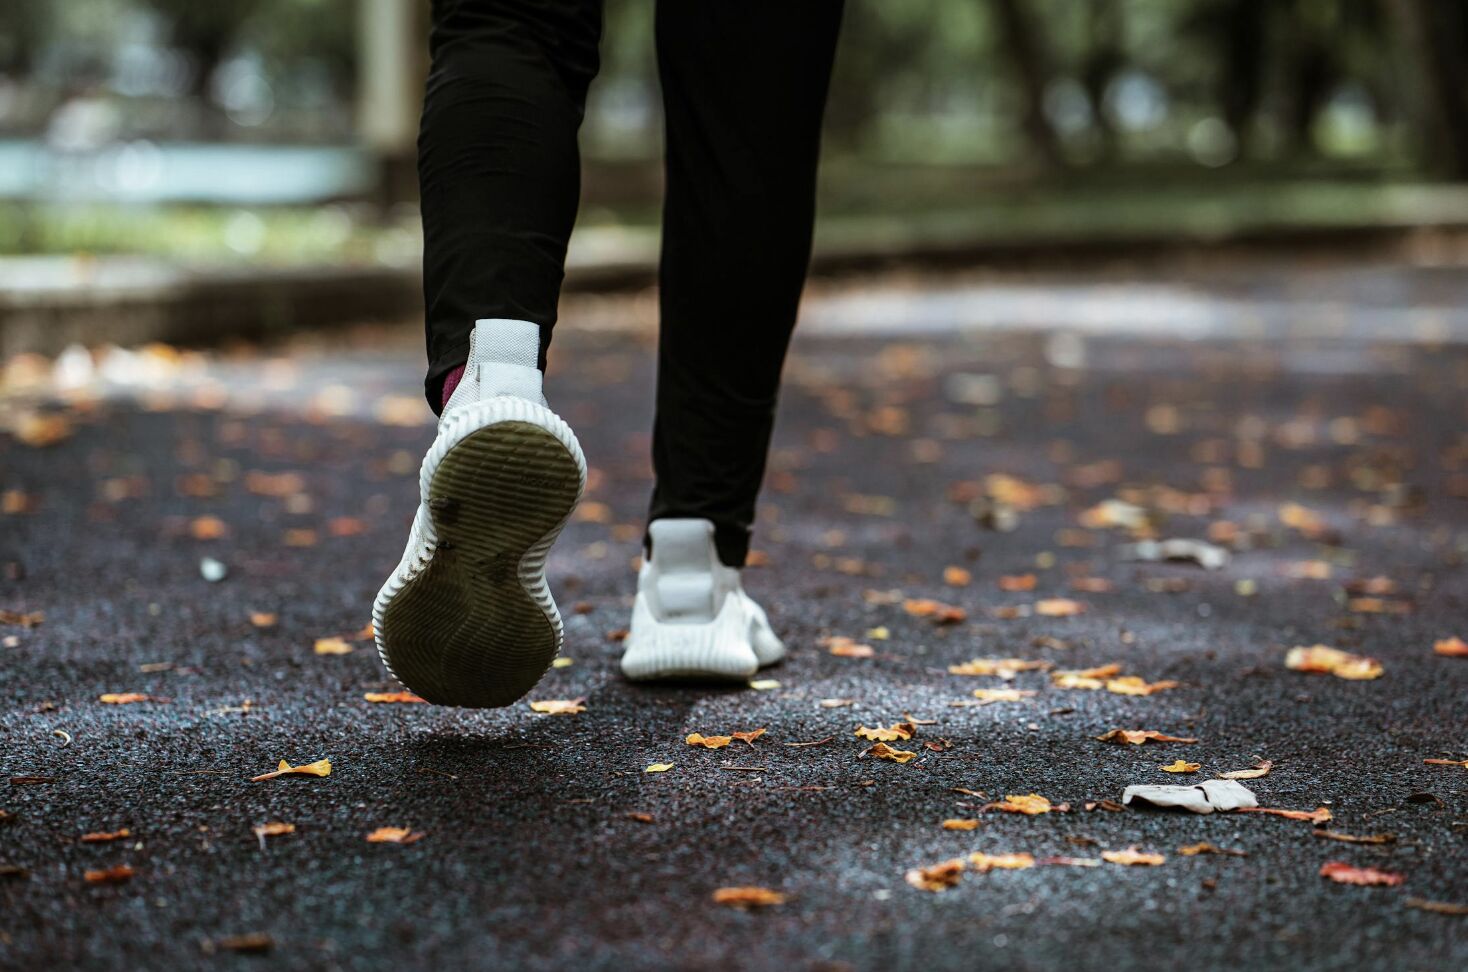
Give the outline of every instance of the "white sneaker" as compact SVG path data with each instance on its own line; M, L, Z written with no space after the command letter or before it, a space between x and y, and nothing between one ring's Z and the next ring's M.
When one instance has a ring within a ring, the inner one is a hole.
M387 669L408 688L432 703L472 707L508 706L534 687L558 654L563 638L563 624L544 577L547 554L583 493L586 477L586 462L572 429L546 406L537 365L539 327L524 321L477 320L464 375L443 411L435 440L419 471L421 500L403 559L377 595L373 613L376 643Z
M673 678L712 678L742 680L784 657L785 647L772 631L764 610L743 591L739 570L720 563L714 545L714 525L706 519L658 519L650 524L651 555L641 567L636 599L622 663L624 674L634 680Z

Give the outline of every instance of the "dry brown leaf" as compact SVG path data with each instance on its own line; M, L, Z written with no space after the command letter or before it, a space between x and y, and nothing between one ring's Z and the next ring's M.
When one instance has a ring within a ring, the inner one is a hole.
M129 837L132 834L128 828L123 828L116 831L110 832L95 832L83 834L79 839L82 843L90 843L109 842Z
M1019 701L1037 695L1036 690L1022 690L1006 688L996 689L989 689L982 688L973 690L972 694L974 698L978 699L984 704Z
M893 761L900 764L904 764L915 758L917 754L914 752L895 749L882 742L877 742L864 753L882 759Z
M354 647L341 637L335 636L331 637L315 639L313 650L316 655L344 655L354 651Z
M931 866L911 869L906 872L905 877L906 882L917 889L938 893L959 884L964 868L964 861L960 858L954 858Z
M1135 845L1124 850L1116 851L1101 851L1101 856L1106 862L1129 866L1157 866L1165 863L1165 855L1149 852L1141 852Z
M766 733L767 729L763 727L755 730L743 732L735 732L731 734L732 738L744 742L748 745L753 748L754 741Z
M1050 856L1036 861L1036 865L1046 866L1100 867L1103 862L1099 859L1070 857L1066 856Z
M715 904L744 909L748 909L780 905L786 902L786 895L767 888L755 886L722 887L713 893L712 898Z
M1452 916L1468 916L1468 905L1436 901L1413 897L1405 899L1404 905L1408 907L1433 913Z
M943 572L943 579L945 584L955 587L961 587L969 585L972 580L971 572L962 567L952 565L945 568Z
M628 812L624 815L627 819L646 824L653 824L655 820L654 816L650 813L644 812Z
M1291 670L1306 672L1331 674L1343 679L1354 680L1366 680L1378 678L1383 674L1383 667L1375 659L1356 655L1324 645L1296 646L1287 653L1285 664Z
M1312 835L1319 838L1354 844L1379 845L1395 842L1397 835L1390 833L1382 833L1370 835L1353 835L1342 832L1323 829L1316 829L1312 831Z
M387 826L378 828L365 836L366 841L372 843L412 844L420 840L426 835L421 832L415 832L407 828Z
M253 827L252 831L257 838L261 851L265 850L266 837L289 835L296 833L296 827L293 823L279 822L268 822Z
M241 953L261 953L266 952L273 948L275 943L273 937L266 933L259 932L239 935L222 937L209 944L216 949L221 949Z
M1203 854L1208 854L1234 856L1247 856L1247 852L1233 849L1225 849L1208 842L1201 842L1179 848L1178 853L1185 856L1195 856Z
M364 694L364 698L368 703L383 704L405 704L426 703L426 700L409 691L397 691L393 692L369 692Z
M1433 649L1436 654L1451 657L1468 657L1468 642L1464 642L1461 638L1455 636L1450 638L1436 641Z
M853 732L856 736L870 740L887 742L912 739L916 733L916 726L910 722L900 722L886 728L872 728L860 726Z
M831 655L839 657L856 658L870 658L876 655L875 649L869 645L858 643L852 638L845 636L831 636L821 641Z
M1189 744L1198 742L1197 738L1170 736L1157 731L1149 730L1125 730L1117 728L1095 738L1099 741L1113 742L1122 745L1131 744L1140 745L1150 741L1162 743L1182 743Z
M1033 606L1034 612L1038 615L1048 617L1064 617L1078 615L1084 613L1087 609L1086 605L1081 602L1065 598L1052 598L1039 600Z
M19 612L0 608L0 624L9 625L15 625L27 628L34 628L44 623L44 612Z
M118 884L127 882L136 874L135 870L130 865L117 865L110 868L84 871L84 881L93 884Z
M1017 673L1024 671L1038 670L1047 671L1053 667L1053 663L1041 660L1027 660L1015 658L976 658L967 662L947 667L949 674L963 676L976 676L980 677L995 676L1006 680L1014 678Z
M950 818L942 821L941 827L946 830L959 831L971 831L977 829L980 825L980 821L972 818Z
M1358 613L1391 614L1401 615L1411 613L1414 609L1414 605L1409 601L1385 599L1376 597L1361 597L1348 599L1346 607L1350 611Z
M1070 808L1068 804L1053 805L1047 798L1035 793L1025 795L1006 795L1004 800L990 803L980 808L981 812L991 810L1028 815L1037 815L1054 811L1065 812Z
M1426 758L1423 762L1429 765L1454 766L1468 768L1468 759L1462 760L1453 760L1433 758Z
M586 711L585 700L584 696L569 700L543 700L533 701L529 703L530 708L535 712L542 714L563 715L577 714Z
M997 583L1000 590L1008 592L1026 592L1034 589L1037 582L1036 574L1024 574L1022 575L1006 575L999 578Z
M927 618L940 625L957 624L967 619L967 612L961 608L931 599L908 599L903 602L904 611L913 616Z
M249 618L252 625L258 628L267 628L274 627L278 621L278 615L270 612L251 612Z
M1201 764L1193 762L1188 762L1181 759L1176 759L1173 763L1159 767L1162 771L1177 774L1184 774L1195 773L1201 768Z
M1319 875L1339 883L1368 886L1396 886L1402 884L1405 878L1402 874L1370 868L1359 868L1342 861L1333 861L1322 864Z
M46 414L30 411L25 411L16 416L8 430L22 443L28 446L38 448L46 447L59 443L72 435L73 429L71 422L65 415L54 413Z
M131 693L105 693L99 696L99 702L117 705L154 701L151 696L143 693L129 692Z
M972 852L969 857L969 866L974 870L980 873L986 873L992 870L1011 870L1026 869L1034 866L1036 862L1033 856L1028 853L1016 853L996 855L991 855L980 852Z
M1269 773L1273 765L1272 761L1264 760L1257 763L1252 769L1235 771L1220 774L1219 778L1224 779L1237 780L1261 778Z
M198 517L191 521L189 528L190 535L197 540L213 540L222 538L228 535L229 529L226 523L216 516L207 515Z
M1278 816L1286 819L1307 821L1313 824L1318 824L1330 821L1332 817L1331 811L1325 807L1320 807L1313 811L1304 811L1257 807L1240 807L1234 812L1247 812Z
M1157 692L1177 687L1179 683L1175 681L1162 681L1149 683L1139 676L1126 676L1107 680L1104 687L1109 693L1133 696L1149 696Z
M709 749L716 749L728 746L732 741L733 736L712 736L706 737L699 733L693 733L685 738L685 743L691 746Z
M257 782L287 775L303 775L317 777L325 777L331 775L332 765L329 759L322 759L312 763L295 766L290 765L287 761L281 759L276 770L252 778L251 782Z

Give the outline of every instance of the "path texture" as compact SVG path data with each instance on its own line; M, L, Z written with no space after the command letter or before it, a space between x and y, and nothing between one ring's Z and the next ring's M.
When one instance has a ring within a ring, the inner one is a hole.
M577 714L453 710L366 697L396 691L362 630L377 586L397 560L417 496L417 460L431 438L411 328L314 346L181 356L166 352L5 367L0 418L0 965L6 968L679 969L1444 969L1468 966L1468 766L1468 665L1453 638L1468 638L1468 349L1449 333L1332 337L1328 326L1297 336L1285 322L1183 341L1160 326L1147 334L931 329L921 337L815 327L796 343L747 584L788 640L791 657L751 687L629 685L617 668L646 496L652 366L647 334L567 329L558 337L548 392L579 434L593 469L587 500L550 558L551 583L568 618L565 659L526 700L583 700ZM1244 781L1263 807L1303 813L1193 813L1116 806L1128 784L1187 784L1270 761L1268 774ZM1352 678L1287 669L1290 648L1323 644L1376 661L1380 677ZM1224 565L1127 560L1130 543L1181 538L1210 541ZM742 909L714 899L726 887L763 887L783 902ZM1195 742L1131 745L1097 740L1111 729L1152 730ZM855 730L900 725L888 745L911 760L882 759ZM1373 871L1381 886L1340 883L1320 873L1330 861ZM252 783L279 763L330 761L330 776L288 775ZM952 674L973 659L1021 659L1012 676ZM684 738L758 731L758 739L702 750ZM1052 812L1016 814L990 804L1036 793ZM1105 859L1132 847L1163 862L1130 866ZM1115 665L1070 688L1055 673ZM378 828L407 828L407 843L368 842ZM1023 856L991 870L979 854ZM1182 853L1202 842L1228 853Z

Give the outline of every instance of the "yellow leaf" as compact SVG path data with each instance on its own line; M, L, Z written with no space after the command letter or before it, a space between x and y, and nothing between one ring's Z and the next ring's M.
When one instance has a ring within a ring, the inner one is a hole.
M1140 745L1150 741L1161 742L1184 743L1190 744L1199 741L1195 738L1170 736L1157 731L1149 730L1133 730L1113 729L1102 735L1094 738L1100 741L1114 742L1123 745L1129 744Z
M753 680L748 683L750 688L757 691L766 691L779 688L781 684L778 680L772 679L761 679L757 680Z
M733 738L744 742L752 748L755 740L766 733L767 729L763 727L755 730L743 732L735 732L731 734Z
M670 763L654 763L645 768L644 773L660 773L665 772L673 768L674 764Z
M1176 687L1179 683L1175 681L1161 681L1153 683L1149 683L1136 675L1110 679L1104 683L1107 691L1116 694L1138 696L1148 696L1157 692Z
M732 740L732 736L716 736L706 737L699 733L693 733L686 737L685 741L689 746L702 747L708 749L715 749L728 746Z
M106 693L99 696L99 701L106 704L113 704L117 705L153 701L148 694L134 693Z
M369 692L364 694L364 698L367 702L380 704L393 703L411 704L416 703L426 703L426 700L411 692L403 691L395 692Z
M906 882L917 889L933 892L941 892L956 885L961 878L965 862L960 858L955 858L928 867L914 868L907 871L905 877Z
M318 655L342 655L353 652L354 648L342 638L334 636L330 637L317 639L314 644L314 652Z
M1256 764L1252 769L1228 772L1220 774L1220 778L1236 780L1260 778L1268 774L1272 767L1272 761L1264 760Z
M1047 798L1035 793L1027 795L1007 795L1003 801L991 803L984 806L982 810L992 810L1029 815L1037 815L1047 813L1053 810L1068 810L1068 804L1053 806Z
M1020 701L1026 698L1033 697L1038 693L1034 690L1002 689L988 689L980 688L972 691L973 697L980 700L985 704Z
M969 855L969 864L975 870L983 874L995 869L1006 870L1026 869L1034 866L1036 860L1030 853L1019 853L995 855L991 855L979 852L974 852Z
M943 829L957 831L971 831L977 829L980 824L979 820L971 818L951 818L943 820L941 825Z
M422 839L426 835L420 832L414 832L407 828L395 827L380 827L368 834L365 838L367 842L378 843L410 844Z
M1375 659L1356 655L1324 645L1298 646L1290 649L1286 657L1285 666L1292 670L1316 673L1327 673L1343 679L1354 680L1366 680L1378 678L1383 674L1383 668Z
M287 761L281 759L276 770L252 778L252 782L262 781L286 775L305 775L317 777L324 777L329 776L332 770L332 765L329 759L322 759L312 763L295 766L290 765Z
M1165 863L1165 855L1147 852L1140 852L1136 846L1120 851L1103 851L1100 856L1106 861L1122 865L1133 866L1157 866Z
M1439 655L1453 657L1468 657L1468 642L1464 642L1461 638L1455 636L1447 639L1439 640L1434 643L1434 652Z
M917 754L913 752L894 749L888 746L883 742L877 742L867 750L868 754L880 759L884 759L904 764L915 758Z
M1063 617L1077 615L1086 612L1086 607L1083 603L1064 598L1042 599L1034 604L1035 613L1042 616L1055 617Z
M859 737L874 741L895 741L912 739L916 733L916 726L910 722L898 722L887 728L870 728L863 726L858 727L854 734Z
M1170 773L1195 773L1201 768L1201 764L1185 761L1179 758L1171 764L1159 767L1162 771Z
M571 657L561 656L553 660L551 668L560 669L569 667L575 662Z
M543 700L533 701L529 703L530 708L537 713L567 715L576 714L586 711L583 698L579 697L571 700Z
M1051 662L1040 660L1027 660L1015 658L975 658L966 663L948 666L948 672L953 675L968 676L995 676L1005 679L1012 679L1018 672L1036 670L1048 670L1054 666Z

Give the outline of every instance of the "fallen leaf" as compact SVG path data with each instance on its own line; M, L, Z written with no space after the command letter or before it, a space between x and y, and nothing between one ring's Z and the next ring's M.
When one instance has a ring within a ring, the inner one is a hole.
M252 778L252 783L287 775L304 775L318 777L325 777L331 775L332 765L329 759L322 759L315 762L298 766L291 766L287 761L281 759L276 770Z
M93 884L118 884L128 882L136 873L132 867L127 865L118 865L110 868L97 870L86 870L83 875L86 882Z
M210 943L214 948L241 953L263 953L273 948L275 943L272 935L262 933L250 933L234 936L228 936L217 939Z
M969 855L969 866L974 870L980 873L986 873L992 870L1013 870L1026 869L1034 866L1036 862L1033 856L1028 853L1016 853L996 855L991 855L980 852L974 852Z
M1378 845L1395 842L1397 835L1390 833L1383 833L1359 836L1325 829L1313 829L1312 835L1319 838L1354 844Z
M1359 868L1342 861L1334 861L1323 863L1319 872L1321 876L1339 883L1369 886L1394 886L1402 884L1406 878L1402 874L1370 868Z
M1106 681L1104 686L1107 691L1115 694L1135 696L1149 696L1158 692L1177 687L1180 683L1173 681L1162 681L1151 683L1146 682L1143 678L1136 676L1127 676L1111 679Z
M411 692L405 691L395 692L369 692L364 694L364 698L368 703L383 704L396 703L405 704L422 703L426 704L426 700Z
M980 821L972 818L950 818L942 821L941 827L946 830L961 831L971 831L977 829L980 825Z
M906 872L905 879L908 884L918 889L936 893L941 892L956 885L960 881L964 867L964 861L960 858L954 858L931 866L911 869Z
M1406 907L1449 916L1468 916L1468 905L1443 902L1412 897L1406 899L1404 903Z
M883 742L877 742L864 753L880 759L884 759L904 764L916 757L916 752L898 750L888 746Z
M1032 574L1008 575L999 577L998 583L1000 590L1008 592L1024 592L1034 590L1037 580L1036 575Z
M859 726L854 733L857 737L875 741L887 741L910 740L916 735L916 726L910 722L900 722L886 728L871 728L863 726Z
M653 824L655 820L654 816L650 813L642 812L629 812L625 814L627 819L646 824Z
M1358 613L1387 614L1394 614L1398 615L1412 613L1414 606L1410 601L1383 599L1376 597L1361 597L1348 599L1346 606L1347 610Z
M1239 812L1254 812L1282 817L1288 819L1306 821L1316 824L1327 822L1332 819L1331 811L1325 807L1320 807L1313 811L1304 811L1257 807L1242 807Z
M1019 701L1037 695L1036 690L1021 690L1005 688L1001 689L989 689L982 688L973 690L972 694L974 698L978 699L984 704Z
M1116 851L1101 851L1101 856L1106 862L1129 866L1155 866L1162 865L1165 861L1165 856L1161 854L1148 852L1141 852L1135 845L1124 850Z
M366 841L372 843L412 844L420 840L426 835L420 832L414 832L407 828L387 826L378 828L366 835Z
M82 843L90 843L109 842L129 837L132 834L128 828L123 828L113 832L96 832L83 834L79 839Z
M586 711L584 696L569 700L543 700L533 701L528 704L533 711L542 714L565 715L577 714Z
M1221 848L1209 842L1201 842L1179 848L1178 853L1185 856L1195 856L1203 854L1208 854L1234 856L1247 856L1247 852L1240 850Z
M1123 745L1129 744L1140 745L1149 741L1163 743L1178 743L1191 744L1199 741L1195 738L1170 736L1157 731L1149 730L1125 730L1117 728L1095 738L1099 741L1108 741Z
M1433 649L1436 654L1451 657L1468 657L1468 642L1464 642L1461 638L1455 636L1450 638L1436 641Z
M319 638L314 643L314 653L318 655L344 655L354 651L354 647L342 638L335 637Z
M967 619L967 612L961 608L931 599L906 599L903 604L904 611L913 616L931 619L939 625L957 624Z
M732 738L742 741L753 748L755 740L766 733L767 728L760 728L755 730L743 732L735 732L731 734Z
M831 709L836 708L848 707L854 704L854 699L829 698L820 700L819 705L823 708Z
M1462 760L1453 760L1429 758L1422 761L1426 764L1431 765L1454 766L1468 768L1468 759Z
M702 747L708 749L716 749L728 746L732 741L732 736L716 736L706 737L699 733L693 733L685 738L686 744L696 747Z
M1383 674L1383 668L1375 659L1356 655L1324 645L1298 646L1291 648L1287 654L1285 664L1290 670L1315 673L1325 673L1349 680L1366 680L1378 678Z
M1053 669L1053 663L1041 660L1027 660L1015 658L976 658L964 663L947 667L949 674L963 676L996 676L1006 680L1014 678L1016 674L1023 671Z
M1006 795L1004 800L990 803L980 808L981 812L991 810L1028 815L1037 815L1055 811L1065 812L1068 808L1068 804L1052 805L1048 799L1036 793L1025 795Z
M215 516L200 516L191 521L189 529L190 535L197 540L213 540L222 538L228 535L229 529L223 520Z
M574 664L574 659L566 656L559 656L552 661L552 668L557 669L563 669L569 667Z
M1219 775L1219 779L1235 780L1260 778L1268 774L1274 764L1269 760L1258 761L1252 769L1228 772Z
M44 621L44 612L18 612L0 608L0 624L20 626L26 628L33 628L41 625Z
M1064 617L1078 615L1084 613L1087 609L1085 604L1074 600L1063 598L1052 598L1050 599L1042 599L1034 604L1034 612L1040 616L1053 617Z
M1100 867L1103 862L1099 859L1070 857L1066 856L1050 856L1036 861L1037 865L1044 866Z
M1050 677L1055 687L1065 689L1097 690L1103 687L1106 679L1112 678L1120 673L1122 666L1118 663L1111 663L1090 668L1075 670L1064 670L1052 672Z
M661 773L672 769L675 764L669 763L654 763L645 768L644 773Z
M830 636L821 642L832 656L852 658L870 658L875 656L875 650L869 645L857 643L854 639L844 636Z
M758 691L767 691L779 688L781 684L778 680L772 679L759 679L748 682L749 688Z
M278 617L276 613L262 612L251 612L249 618L252 625L258 628L267 628L274 627L278 621Z
M748 909L780 905L786 902L786 895L767 888L755 886L721 887L712 894L713 903L735 908Z
M1159 767L1162 771L1170 773L1195 773L1201 768L1201 764L1177 759L1171 764L1166 765Z
M943 572L943 579L945 584L955 587L967 586L972 580L971 571L958 566L947 566Z
M117 705L152 701L151 696L143 693L130 692L132 693L106 693L99 696L99 702Z
M265 849L267 837L288 835L296 833L296 827L293 823L279 822L268 822L253 827L252 831L258 840L261 851Z

